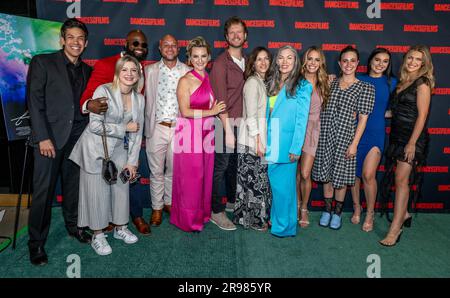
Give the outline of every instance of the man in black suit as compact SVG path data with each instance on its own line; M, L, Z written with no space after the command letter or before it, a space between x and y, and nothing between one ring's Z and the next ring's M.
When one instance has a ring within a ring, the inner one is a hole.
M27 80L27 103L31 118L32 142L34 149L34 167L32 204L29 216L29 239L28 243L31 263L35 265L46 265L48 261L44 247L49 231L51 215L51 208L55 193L55 186L60 172L63 198L62 207L65 224L68 234L83 243L89 243L91 237L87 232L77 227L79 188L79 167L68 158L74 146L87 124L89 119L81 113L79 102L82 93L85 88L91 73L91 68L81 60L81 56L87 44L88 31L84 23L76 19L67 19L61 27L60 42L63 48L57 53L37 55L31 60Z

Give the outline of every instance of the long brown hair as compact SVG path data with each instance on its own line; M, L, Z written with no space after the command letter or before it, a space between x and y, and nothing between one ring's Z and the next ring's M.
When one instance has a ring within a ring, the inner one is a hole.
M306 78L306 65L308 56L311 52L315 51L319 54L320 58L320 65L318 70L316 74L316 86L315 86L323 100L322 105L323 110L328 102L331 91L330 90L330 86L328 82L328 74L326 70L327 69L325 56L321 48L316 46L310 46L302 56L302 60L301 73L304 78Z
M255 48L254 48L249 57L246 63L245 71L244 74L244 78L246 79L255 74L256 70L255 69L255 64L257 57L258 56L260 52L266 52L268 56L269 60L269 69L272 62L272 54L267 48L259 46ZM266 75L267 77L267 72Z
M410 48L404 56L402 65L400 69L399 82L397 86L397 90L402 90L405 84L407 84L410 80L410 75L406 69L407 58L411 52L416 51L422 53L422 57L423 63L421 67L418 71L417 79L418 78L423 76L427 78L430 84L430 88L433 89L435 85L435 79L433 74L434 68L432 61L431 55L428 47L424 45L415 45Z

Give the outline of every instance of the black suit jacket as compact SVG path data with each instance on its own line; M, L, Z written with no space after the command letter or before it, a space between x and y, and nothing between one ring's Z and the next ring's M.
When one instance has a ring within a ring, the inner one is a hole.
M27 79L27 103L31 119L32 139L32 144L36 146L39 142L47 139L51 140L56 149L60 149L65 145L70 135L74 118L74 107L73 93L62 50L55 53L37 55L32 58L29 68ZM81 62L83 77L83 90L85 89L92 69L85 63ZM88 122L88 117L85 117L85 126Z

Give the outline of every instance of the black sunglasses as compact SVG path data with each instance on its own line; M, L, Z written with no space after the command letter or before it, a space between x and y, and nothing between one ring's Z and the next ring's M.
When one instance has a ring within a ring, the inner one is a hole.
M138 47L140 44L142 48L146 49L148 46L148 44L144 42L145 43L140 43L139 41L135 41L131 44L135 47Z

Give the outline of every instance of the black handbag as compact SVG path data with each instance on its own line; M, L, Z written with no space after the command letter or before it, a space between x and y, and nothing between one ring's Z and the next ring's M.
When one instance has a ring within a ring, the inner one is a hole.
M109 157L106 138L106 129L103 121L102 123L103 129L102 138L104 153L105 156L102 161L102 176L108 185L116 184L117 180L117 176L118 172L117 168L115 164Z

